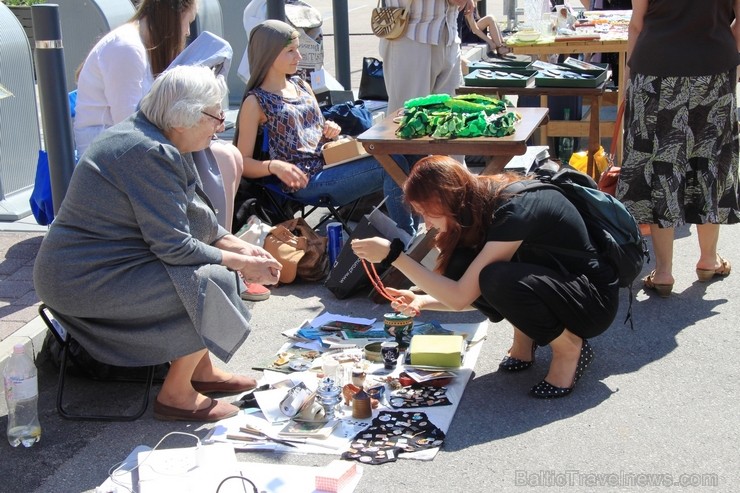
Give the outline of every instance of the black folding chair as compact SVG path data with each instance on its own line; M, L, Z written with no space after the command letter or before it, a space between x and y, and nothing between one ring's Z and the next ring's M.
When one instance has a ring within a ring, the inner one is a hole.
M73 413L65 409L63 396L65 388L68 360L74 363L74 356L70 351L70 347L73 342L77 343L69 332L59 321L53 310L49 308L46 304L42 303L39 307L39 314L61 348L61 353L56 403L58 413L64 418L70 420L103 421L133 421L142 416L148 407L151 389L153 385L156 366L146 367L146 374L144 378L131 378L99 379L91 376L94 380L103 381L144 383L144 391L139 408L131 414L89 414Z

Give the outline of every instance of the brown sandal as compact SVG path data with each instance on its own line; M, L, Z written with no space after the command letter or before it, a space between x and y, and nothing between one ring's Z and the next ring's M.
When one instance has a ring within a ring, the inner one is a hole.
M496 48L496 52L498 56L502 57L510 53L511 53L512 49L507 44L503 43Z
M255 379L246 376L234 374L228 379L224 381L212 382L204 382L192 380L191 382L193 389L202 394L215 393L232 394L236 394L248 391L257 387L257 383Z
M645 289L652 290L656 291L658 295L662 298L668 298L671 294L673 286L673 283L667 284L660 284L654 283L653 278L655 275L655 269L650 274L643 279L643 285Z
M724 259L718 254L717 257L720 262L720 267L717 269L701 269L697 268L696 272L699 282L708 282L712 280L716 277L726 277L730 275L731 271L731 265L729 261Z
M239 408L229 403L213 399L211 399L209 405L204 408L194 410L177 408L163 404L156 399L154 403L154 418L159 420L174 421L215 422L238 414Z

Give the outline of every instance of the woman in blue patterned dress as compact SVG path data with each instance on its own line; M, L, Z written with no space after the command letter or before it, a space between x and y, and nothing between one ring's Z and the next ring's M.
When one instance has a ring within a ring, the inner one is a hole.
M301 58L299 50L299 34L291 25L275 20L268 20L256 26L250 34L248 50L251 74L239 113L234 143L241 151L244 161L244 176L253 179L264 178L273 175L279 179L284 190L300 200L313 200L322 195L329 195L334 203L345 204L381 189L387 197L386 205L390 216L399 227L413 236L415 232L415 222L410 212L403 202L403 195L400 188L373 157L362 158L343 165L324 169L324 160L320 150L323 145L340 134L340 126L324 119L312 90L300 77L294 76ZM258 130L262 125L268 132L270 159L263 161L252 159ZM408 173L409 163L401 156L393 157Z

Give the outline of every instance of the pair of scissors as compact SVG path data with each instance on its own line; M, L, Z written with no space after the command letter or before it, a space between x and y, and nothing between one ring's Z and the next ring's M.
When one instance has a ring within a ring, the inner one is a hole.
M248 442L255 442L264 441L271 442L291 447L296 447L295 443L302 443L304 442L293 440L274 438L254 428L248 426L246 427L240 427L240 432L244 433L244 435L229 435L227 438Z

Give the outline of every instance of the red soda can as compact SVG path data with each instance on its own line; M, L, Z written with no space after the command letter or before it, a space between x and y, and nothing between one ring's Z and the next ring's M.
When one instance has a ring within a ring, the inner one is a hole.
M341 223L337 222L330 222L326 227L328 242L327 249L328 247L329 266L331 270L337 260L343 245L343 227Z

